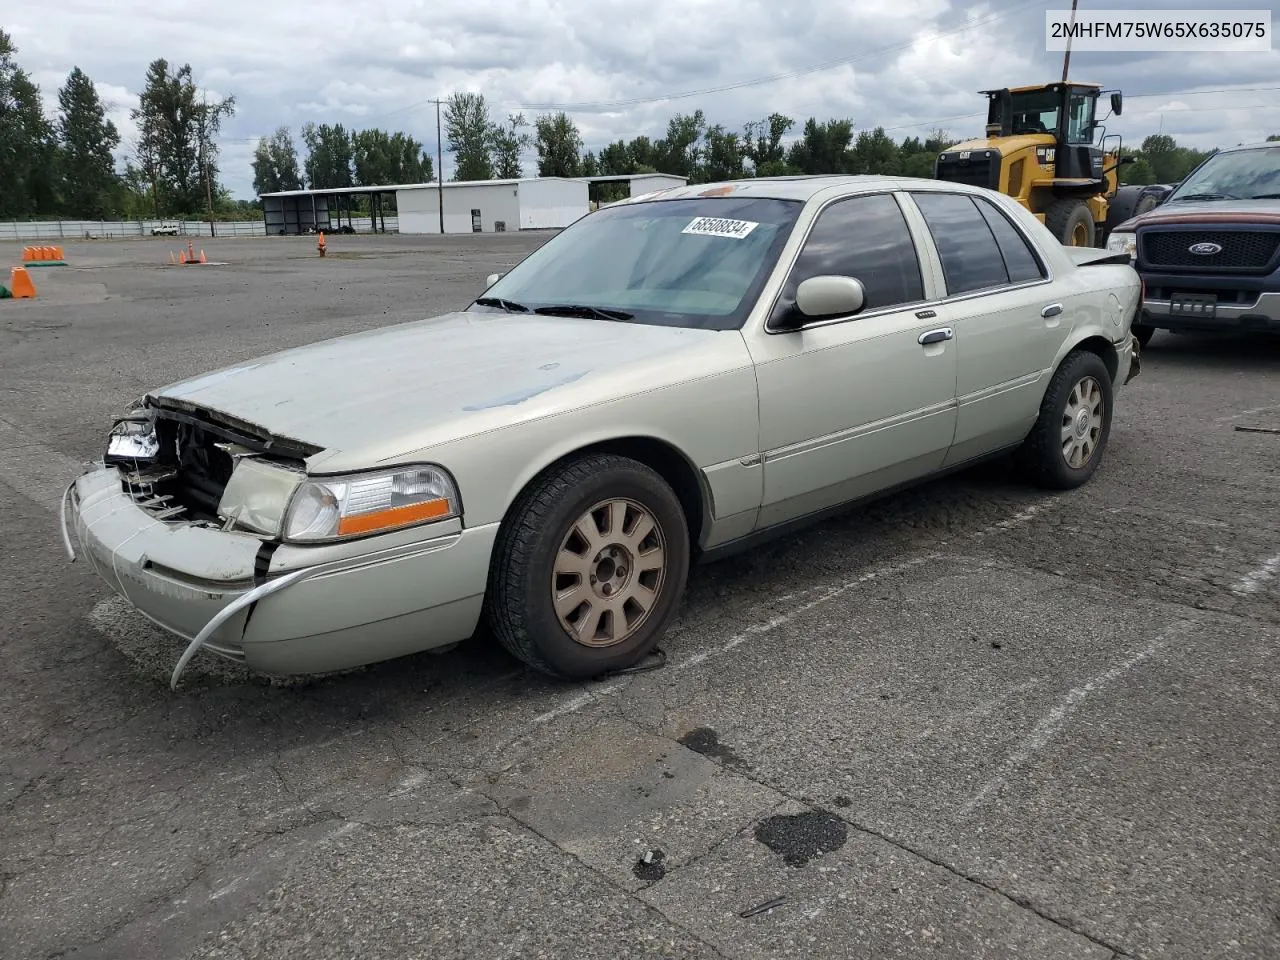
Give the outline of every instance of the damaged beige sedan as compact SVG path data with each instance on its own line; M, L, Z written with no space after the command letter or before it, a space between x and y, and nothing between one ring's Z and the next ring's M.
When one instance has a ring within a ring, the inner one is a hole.
M690 565L874 496L1007 452L1043 486L1065 489L1087 482L1103 458L1117 392L1139 369L1131 326L1142 295L1137 273L1101 250L1062 247L1036 219L1008 198L967 185L877 177L753 179L671 190L605 207L553 237L461 311L290 350L153 391L111 429L102 459L71 484L63 501L63 540L140 612L186 641L171 675L174 687L194 654L208 650L274 675L329 672L455 644L473 635L483 618L514 656L553 676L584 679L633 665L651 653L676 614Z

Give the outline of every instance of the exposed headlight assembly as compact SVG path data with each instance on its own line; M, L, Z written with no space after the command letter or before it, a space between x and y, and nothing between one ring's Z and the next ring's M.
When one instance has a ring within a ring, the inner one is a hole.
M432 465L415 465L383 472L308 479L297 487L289 504L284 526L284 540L294 542L323 542L375 534L460 516L459 498L454 482L443 469Z
M143 409L136 409L127 416L116 421L109 434L104 459L106 463L127 463L134 464L152 461L159 453L159 441L153 420L149 412Z
M1108 238L1106 244L1106 250L1111 253L1126 253L1132 258L1136 257L1136 234L1132 232L1113 232Z

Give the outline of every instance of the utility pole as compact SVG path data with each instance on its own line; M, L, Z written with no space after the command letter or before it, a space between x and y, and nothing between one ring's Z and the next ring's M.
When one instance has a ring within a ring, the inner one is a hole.
M440 233L444 235L444 219L443 206L444 202L443 187L443 156L441 126L441 106L442 102L439 98L432 100L436 107L437 131L437 172L439 221Z
M1067 83L1070 57L1071 51L1072 31L1076 21L1076 13L1078 4L1078 0L1072 0L1071 16L1064 54L1062 78L1062 83Z
M213 209L211 187L211 180L206 152L207 128L208 119L207 108L207 91L202 96L202 120L200 128L200 162L204 175L206 186L206 194L210 231L210 237L216 237Z

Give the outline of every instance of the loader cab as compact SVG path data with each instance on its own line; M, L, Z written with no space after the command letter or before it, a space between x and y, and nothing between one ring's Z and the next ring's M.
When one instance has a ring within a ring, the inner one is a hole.
M1104 174L1104 151L1095 134L1101 125L1097 119L1097 107L1102 91L1099 85L1080 83L1054 83L1038 86L982 91L989 99L987 138L1003 138L1028 135L1045 137L1045 145L1037 148L1037 159L1049 175L1057 179L1102 181ZM1112 114L1120 115L1123 96L1117 91L1110 94Z

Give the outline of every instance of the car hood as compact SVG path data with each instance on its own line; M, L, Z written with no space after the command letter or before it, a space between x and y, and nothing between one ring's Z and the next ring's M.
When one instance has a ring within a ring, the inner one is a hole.
M1258 200L1198 201L1167 203L1122 222L1115 230L1131 231L1141 227L1187 223L1223 224L1257 223L1280 227L1280 199Z
M158 405L219 414L231 424L273 437L322 448L326 452L376 449L378 459L556 411L573 403L594 402L672 381L697 366L701 355L714 367L715 346L739 334L600 320L460 311L421 321L376 329L291 349L176 383L150 393Z

